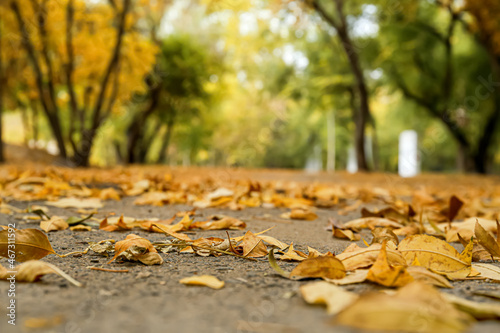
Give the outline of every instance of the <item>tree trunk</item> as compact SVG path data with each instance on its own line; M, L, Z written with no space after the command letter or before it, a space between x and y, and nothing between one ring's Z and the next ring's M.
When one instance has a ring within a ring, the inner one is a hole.
M162 144L157 162L159 164L163 164L167 163L168 154L168 150L173 130L175 120L175 116L173 113L167 124L167 129L163 139Z
M336 152L336 146L335 141L336 137L335 124L335 115L334 111L330 111L327 115L327 164L326 169L330 172L335 172Z
M129 164L137 163L139 162L138 157L140 154L140 149L142 145L142 141L144 133L142 132L145 130L144 126L146 122L147 118L153 114L157 107L159 102L161 89L161 85L158 85L151 89L150 98L150 102L147 108L136 115L135 116L129 126L127 131L128 135L127 148L127 160Z

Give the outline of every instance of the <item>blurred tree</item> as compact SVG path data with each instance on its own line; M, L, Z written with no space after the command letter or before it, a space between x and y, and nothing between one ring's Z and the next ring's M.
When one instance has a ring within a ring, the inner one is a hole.
M397 15L385 18L381 34L382 43L379 58L386 74L401 91L405 97L426 110L435 119L441 122L459 145L459 164L462 169L485 173L489 150L498 120L498 112L495 106L488 116L493 98L489 92L483 99L476 96L478 92L485 88L482 81L477 82L478 77L487 77L491 68L485 64L485 54L474 43L466 31L459 31L459 25L465 13L460 7L455 6L453 2L430 1L413 1L414 7L413 14ZM446 24L443 28L443 20Z
M3 48L4 50L3 41L3 21L0 16L0 163L3 163L5 160L4 152L3 131L3 125L4 103L4 98L6 86L6 83L4 79L5 75L4 73L3 54Z
M25 50L22 56L29 60L29 65L20 77L27 82L27 89L36 91L36 97L29 100L36 103L40 103L57 142L60 156L70 158L77 165L84 166L88 165L93 142L100 126L109 115L124 105L135 91L144 90L142 79L154 63L156 50L134 27L141 18L132 10L135 0L129 0L91 3L80 0L10 0L2 4L9 6L10 11L5 13L6 28L9 33L11 46L10 57L19 57L16 46Z
M213 69L219 60L209 53L207 47L194 41L189 35L177 34L168 36L161 43L161 51L157 58L157 64L153 75L147 79L156 85L150 89L150 94L144 110L138 112L129 126L128 157L128 163L144 163L153 140L160 138L161 145L158 157L156 161L162 163L166 161L167 153L175 123L179 120L192 121L202 109L210 109L211 95L207 88L212 74L218 71ZM155 124L148 133L146 123L150 118ZM158 135L163 124L165 128L162 136ZM154 114L157 117L151 118Z
M350 35L350 28L347 18L346 7L346 0L323 1L319 0L306 0L306 3L312 7L331 27L335 29L337 35L340 40L345 54L348 60L349 65L356 84L353 93L356 103L353 112L353 118L355 125L355 146L357 163L359 171L367 171L369 168L366 157L365 148L365 138L366 126L371 116L370 112L369 93L359 56L359 51Z

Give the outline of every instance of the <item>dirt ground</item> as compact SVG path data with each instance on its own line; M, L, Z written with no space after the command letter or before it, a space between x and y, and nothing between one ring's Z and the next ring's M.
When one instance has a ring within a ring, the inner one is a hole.
M299 295L299 287L308 281L291 281L276 275L265 259L250 261L229 256L213 257L202 257L189 254L161 254L165 262L159 266L146 266L139 263L115 262L108 265L105 257L89 254L78 257L60 258L51 254L43 260L54 264L86 286L79 289L56 275L45 276L40 283L24 284L18 283L16 287L17 323L15 327L8 325L6 315L0 316L0 332L53 332L76 333L99 332L212 332L216 333L237 332L359 332L350 328L332 326L324 307L307 305ZM223 214L238 218L247 223L247 229L256 232L275 226L268 234L303 250L310 246L322 251L341 252L351 243L333 238L325 229L329 218L333 217L346 221L360 216L359 209L341 217L336 208L315 210L319 218L313 221L285 220L279 217L286 209L249 208L239 211L208 208L199 210L197 220L215 214ZM126 232L109 232L97 230L86 232L61 231L47 234L55 251L61 254L86 249L88 242L109 239L121 240L133 232L152 241L164 240L166 236L134 229ZM138 218L153 218L167 219L177 212L192 209L186 205L172 205L161 207L133 205L134 197L117 201L107 201L96 217L103 217L110 212ZM444 291L479 301L492 301L482 297L473 295L471 291L498 289L498 285L483 281L453 282L455 288ZM196 274L211 274L227 284L221 290L181 285L178 280ZM500 332L500 321L483 321L473 325L471 332ZM20 222L10 215L0 215L0 224L16 222L18 228L39 228L37 223ZM0 283L0 313L6 313L8 283ZM190 234L190 238L205 237L226 237L225 231L199 231ZM378 288L372 284L346 285L345 290L360 292ZM89 266L116 269L128 269L129 273L114 273L90 270ZM66 216L76 215L76 210L51 208L51 214ZM10 205L23 209L29 204L43 204L43 202L14 202ZM291 270L297 263L279 263L286 270ZM318 177L303 175L303 181L319 181ZM231 237L243 235L246 231L230 231ZM38 325L40 319L45 321L45 328L29 328ZM369 241L371 237L368 231L362 236ZM261 176L274 179L277 174ZM290 175L284 172L283 179L290 179ZM346 181L350 180L332 178L331 181ZM0 259L1 264L6 265L6 259Z

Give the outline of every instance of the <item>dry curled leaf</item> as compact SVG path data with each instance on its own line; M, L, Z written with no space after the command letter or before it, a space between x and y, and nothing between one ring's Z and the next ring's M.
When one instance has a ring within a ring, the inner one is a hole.
M200 276L195 276L184 278L179 281L180 283L188 285L205 286L214 289L219 289L223 288L225 284L224 281L222 281L213 276L209 275L202 275Z
M268 252L266 246L261 239L254 235L251 231L247 231L242 240L241 246L243 250L243 256L253 258L262 257L267 256Z
M367 276L367 280L368 280L387 287L400 287L405 285L413 281L413 277L407 272L405 266L392 266L388 264L387 258L386 241L384 241L378 255L377 259L368 272Z
M313 282L300 287L300 291L303 298L308 304L325 304L327 307L327 312L330 316L336 314L355 301L359 296L354 293L346 291L341 288L326 282Z
M500 258L500 225L497 220L497 240L476 221L474 232L476 237L477 242L485 249L489 252L492 257Z
M310 221L317 219L318 217L315 213L307 209L302 209L298 208L296 209L292 209L290 212L282 214L280 217L287 219L305 220Z
M134 234L130 234L122 241L117 242L115 245L115 255L108 263L108 264L118 258L122 258L126 259L130 261L139 261L147 265L162 264L163 260L151 243L148 240Z
M69 224L62 218L58 216L52 216L51 220L45 221L41 221L40 223L40 227L43 231L48 232L53 231L66 230L69 226Z
M15 251L15 260L21 262L40 259L50 254L56 254L50 243L46 235L42 231L35 229L17 229L13 234L15 234L15 240L14 247L9 248L9 234L9 230L4 230L0 231L0 256L10 258L11 253Z
M83 285L75 280L55 266L51 264L37 260L29 260L14 268L13 271L17 273L9 272L7 269L0 265L0 280L6 280L14 276L15 276L15 281L24 282L34 282L39 281L42 276L49 274L55 274L59 275L67 280L76 286L80 287Z
M99 229L102 230L111 232L116 231L124 231L133 229L125 224L123 215L121 215L116 224L108 224L108 218L103 219L99 225Z

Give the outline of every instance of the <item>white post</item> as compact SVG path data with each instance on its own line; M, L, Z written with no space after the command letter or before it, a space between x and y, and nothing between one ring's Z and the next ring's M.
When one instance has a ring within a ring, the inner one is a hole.
M412 130L406 130L401 133L399 137L399 145L398 168L398 172L401 177L413 177L420 173L420 163L418 151L418 136L416 131Z

